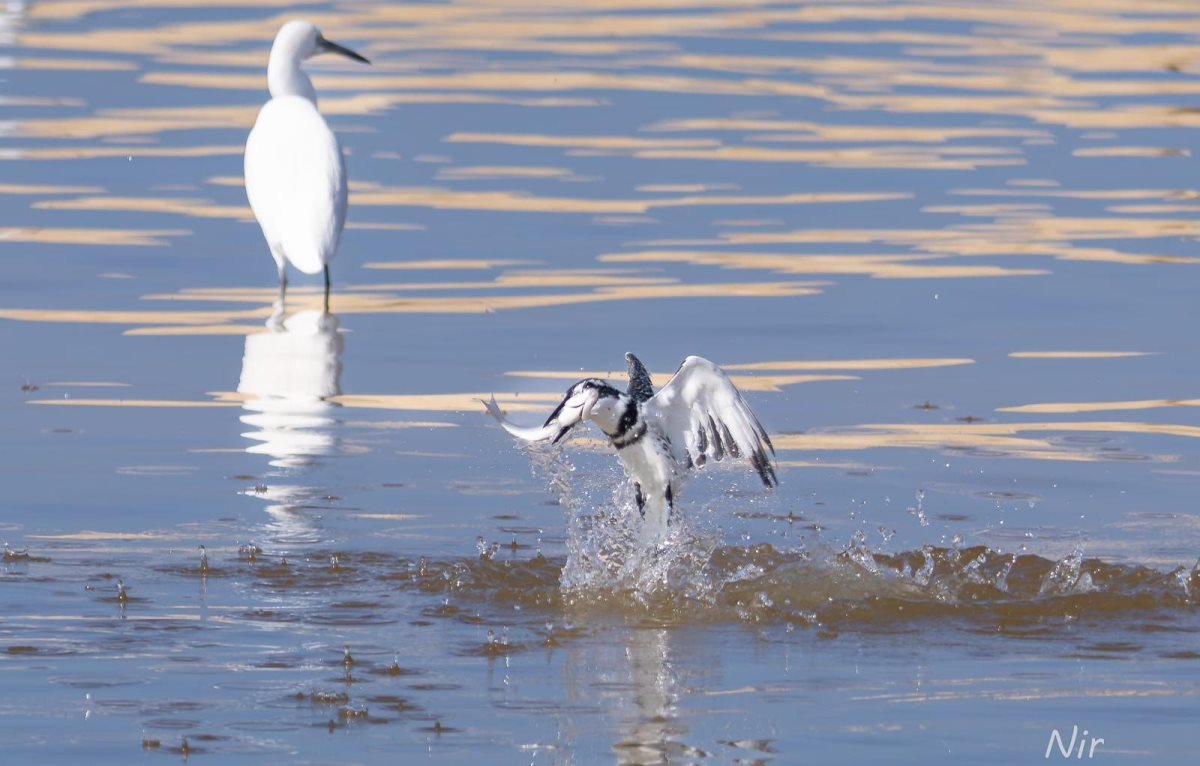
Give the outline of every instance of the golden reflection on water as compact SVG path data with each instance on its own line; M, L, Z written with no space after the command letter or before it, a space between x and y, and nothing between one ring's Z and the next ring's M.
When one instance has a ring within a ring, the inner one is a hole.
M743 391L765 392L776 392L787 386L819 382L858 380L857 376L839 375L731 375L730 379ZM608 372L590 371L512 371L504 374L514 377L575 381L585 378L621 378L620 374L614 375ZM663 386L675 373L652 373L652 380L655 386Z
M965 358L888 358L884 359L795 360L749 363L724 365L725 370L762 371L835 370L848 370L852 371L921 369L958 366L974 364L976 360Z
M774 195L731 195L701 194L677 197L659 197L639 199L604 199L540 196L521 191L494 190L486 191L464 191L435 187L389 187L369 181L357 181L350 184L350 204L357 206L385 206L420 207L443 210L468 210L502 212L543 213L639 214L658 209L683 207L836 204L881 202L908 199L911 195L906 193L862 192L827 193L797 193ZM220 186L241 186L242 179L234 177L213 177L208 182Z
M1032 277L1051 274L1043 259L1145 266L1200 263L1200 257L1157 253L1156 242L1200 235L1191 193L1159 188L1068 189L1053 178L1012 179L1006 187L953 189L963 203L923 205L909 227L829 226L785 229L774 206L906 203L914 194L892 191L826 192L802 181L767 195L725 180L719 170L732 164L793 163L835 168L967 172L1025 165L1028 148L1060 140L1058 127L1090 129L1069 152L1087 164L1187 156L1187 150L1156 139L1123 140L1121 129L1200 127L1200 110L1179 107L1178 99L1200 95L1196 78L1163 75L1200 66L1200 54L1184 44L1146 45L1138 35L1174 34L1197 10L1188 2L1058 0L1050 5L899 2L787 6L768 0L584 0L568 8L540 0L496 4L469 0L448 5L362 4L329 12L305 10L332 37L363 48L379 65L365 72L334 61L314 61L314 80L327 114L367 121L408 104L479 104L546 109L604 109L624 92L703 95L682 114L657 115L609 133L512 128L450 122L440 138L446 149L424 148L408 162L436 161L435 185L397 186L370 176L369 162L351 187L351 206L513 214L590 214L592 225L651 225L668 210L714 208L716 232L630 242L597 258L601 264L706 266L788 276L917 279ZM263 67L272 33L295 4L268 0L261 18L163 22L143 28L112 26L98 14L136 8L190 8L195 0L70 0L29 6L30 19L102 19L84 30L32 24L14 32L25 53L3 63L15 69L139 72L139 88L194 91L208 103L140 108L75 105L72 113L13 120L5 134L37 145L0 149L0 159L36 161L237 156L264 90ZM684 270L548 269L522 258L431 258L365 264L369 270L506 270L487 277L341 285L332 300L335 313L481 313L636 300L798 297L818 294L828 283L769 278L752 282L694 283ZM1129 423L874 425L779 437L783 449L851 449L887 446L990 450L1038 459L1103 460L1103 454L1052 440L1039 432L1088 430L1193 437L1188 427ZM115 324L131 335L246 335L246 352L264 342L271 289L220 286L146 295L145 300L225 304L208 310L0 309L0 319ZM111 194L93 185L7 184L0 193L67 220L79 213L147 214L233 221L250 221L248 208L184 194ZM743 389L764 393L803 383L850 381L872 373L971 364L973 359L772 360L728 366ZM163 247L189 229L11 227L0 229L0 242ZM439 411L473 411L476 394L329 394L320 398L330 406ZM596 157L614 157L644 171L626 190L563 194L560 183L598 181L575 168ZM1194 406L1194 400L1148 399L1123 402L1037 403L1000 408L999 412L1057 414ZM702 38L796 44L786 53L700 53L686 43ZM807 120L741 106L752 97L817 99L823 107ZM211 401L71 399L78 406L244 406L246 399L224 393ZM1104 359L1149 353L1113 351L1014 351L1014 359ZM486 147L488 161L460 165L449 155L459 147ZM538 394L504 399L509 408L536 410L553 401ZM425 224L350 222L351 229L413 231ZM296 289L293 307L303 313L320 307L316 291ZM512 377L563 380L588 373L514 370ZM171 145L169 133L200 130L213 134L188 146ZM671 178L672 167L713 167L710 178ZM1110 205L1062 216L1056 206L1066 202ZM1006 31L1003 35L940 30L947 24ZM923 114L922 125L905 124L888 113ZM905 29L905 22L937 22L937 29ZM237 187L241 178L216 177L210 184ZM375 155L405 160L409 150ZM810 41L830 52L810 56Z
M335 328L333 335L316 333L316 354L297 353L299 341L312 345L309 334L293 342L293 333L265 333L248 337L241 381L238 392L213 392L207 400L161 400L134 398L94 398L32 399L28 404L48 406L182 408L203 407L245 408L253 413L242 420L261 429L247 436L263 444L250 450L267 452L279 466L296 466L337 449L337 441L330 433L329 408L424 412L467 413L480 411L480 402L494 395L504 411L544 414L562 395L557 392L494 393L484 392L401 394L341 393L338 384L341 342ZM1170 454L1145 454L1114 447L1107 439L1079 441L1063 437L1078 433L1200 438L1200 426L1129 421L1066 421L1058 422L977 422L869 424L821 428L801 433L778 433L771 436L780 453L861 451L884 448L925 449L982 457L1079 462L1130 461L1173 462L1179 458ZM937 368L974 363L969 359L894 359L774 361L729 365L729 370L749 372L730 376L744 392L775 393L792 384L856 381L858 376L832 374L780 375L773 372L798 369L853 370L868 372ZM1042 404L998 408L998 412L1025 414L1071 414L1200 406L1200 400L1165 400ZM587 377L623 380L623 371L511 371L507 376L552 381L572 381ZM876 470L877 466L855 461L798 460L780 456L781 468L836 468L859 471ZM355 428L394 429L454 427L453 423L424 420L414 421L366 420L347 423ZM304 388L300 400L253 381L284 380L288 389ZM654 384L659 387L671 378L671 373L653 373ZM298 322L320 316L318 311L300 312ZM314 377L295 372L301 369L313 370ZM581 446L604 446L579 439ZM255 349L277 349L265 356Z
M53 200L37 202L31 206L35 209L85 211L104 211L170 214L203 218L222 218L247 221L253 221L253 215L247 206L230 207L217 205L208 200L200 199L160 197L119 197L111 196L87 197L64 200Z
M100 193L105 190L99 187L89 186L80 186L33 184L0 184L0 194L23 195L33 196L42 195Z
M1054 414L1144 410L1151 409L1179 407L1193 407L1200 406L1200 399L1157 399L1155 400L1144 400L1101 402L1045 403L1003 407L997 409L998 412L1026 413L1031 414Z
M771 361L721 365L725 370L734 372L769 373L805 371L869 371L922 369L957 366L974 364L974 360L963 358L884 358L876 359L802 360ZM738 386L747 390L764 391L777 390L777 385L834 380L858 380L858 376L826 375L786 376L772 375L736 375L730 376ZM589 377L600 378L627 378L627 371L622 369L605 371L509 371L506 375L516 377L549 379L576 380ZM675 372L652 373L653 384L660 386L666 383Z
M795 254L779 253L703 251L653 250L651 251L615 253L600 256L599 260L608 263L682 263L717 266L724 268L766 270L780 274L829 275L862 275L886 279L942 279L1031 276L1051 273L1041 269L1021 269L984 265L929 263L936 256L904 255Z
M0 149L0 160L64 160L97 159L119 157L155 158L164 157L191 158L240 155L244 152L244 145L212 146L184 146L164 147L124 145L119 147L103 146L64 148L34 148Z
M59 0L53 3L32 3L26 12L31 20L43 19L61 21L78 19L91 14L115 11L127 11L139 8L188 8L198 6L197 0ZM300 5L319 5L321 0L254 0L254 6L287 8ZM212 2L205 2L203 6L218 8L236 8L243 5L242 0L216 0Z
M813 142L872 143L878 142L897 143L933 143L940 144L959 139L998 138L1047 138L1050 134L1044 130L991 127L950 127L824 124L808 121L729 118L679 118L662 120L645 127L646 132L735 131L768 134L756 138L782 142Z
M40 228L0 227L0 243L10 242L99 246L122 246L139 247L162 246L168 244L168 238L190 234L189 230L171 229L127 229L65 228Z
M1025 146L1056 140L1045 124L1104 129L1085 140L1118 140L1120 128L1200 126L1200 113L1154 100L1200 94L1200 82L1161 74L1195 66L1200 57L1191 48L1114 39L1175 30L1195 7L1116 0L1099 7L1062 0L1044 8L1004 4L931 6L923 2L785 7L772 2L597 0L565 9L536 0L504 4L468 2L431 6L362 6L309 14L340 40L363 41L379 65L367 73L335 61L315 61L315 80L326 114L367 117L408 104L486 103L548 108L605 107L603 92L692 93L720 98L804 96L824 101L829 121L737 112L728 101L715 112L660 116L630 135L488 132L472 126L449 125L445 144L489 144L584 157L617 155L634 162L799 163L842 168L962 170L1025 164ZM153 145L20 147L3 150L2 157L27 160L237 155L241 145L154 146L168 131L248 129L256 113L269 39L281 16L163 24L148 28L94 26L83 31L34 26L16 31L18 44L43 55L15 58L11 66L88 67L117 71L139 66L134 58L217 69L148 70L140 78L145 86L245 92L244 103L98 109L89 114L16 120L9 130L18 137L78 141L149 139ZM1065 217L1027 203L928 207L925 213L973 218L970 225L885 231L724 232L714 242L724 244L868 243L905 248L907 253L815 255L644 251L612 254L614 258L671 260L784 273L866 275L885 278L956 278L1039 275L1043 269L919 261L916 256L1033 256L1130 264L1191 263L1198 259L1079 244L1098 239L1146 240L1198 235L1200 229L1190 217L1145 218L1193 211L1187 207L1114 207L1092 217ZM693 195L642 199L544 195L509 189L394 187L359 177L351 205L513 213L591 213L594 225L650 223L644 216L659 209L900 201L906 194L716 194L719 184L638 183L637 192ZM44 210L138 212L245 219L248 211L195 199L95 196L37 203ZM434 175L440 183L590 180L554 163L445 166ZM1168 200L1175 192L1039 189L1024 187L960 192L998 197ZM681 43L696 36L797 42L794 55L696 53ZM1099 144L1071 150L1079 158L1136 158L1185 155L1183 148ZM31 18L75 19L120 5L103 0L34 5ZM844 109L926 113L934 124L910 125L834 119ZM1005 36L897 29L896 23L929 21L1005 27ZM962 125L963 113L1001 117L1014 123ZM195 7L189 0L137 0L138 7ZM878 24L876 30L832 31L819 27L842 22ZM485 56L498 51L527 55L497 68ZM834 46L832 55L804 55L807 40ZM110 58L66 59L55 51L89 52ZM283 11L291 6L274 0L258 5Z
M612 270L575 272L567 271L524 272L502 275L490 282L410 282L380 285L348 285L331 297L330 308L339 315L387 313L406 314L474 314L580 304L643 300L736 297L796 297L819 294L822 284L809 282L717 283L687 284L674 278L635 276ZM246 321L263 321L270 316L274 290L255 288L197 288L170 294L145 295L147 300L257 304L254 309L201 311L143 310L0 309L0 319L33 322L67 322L132 325L125 333L135 335L242 335L263 332L262 324L237 324ZM297 289L289 292L289 306L300 311L320 310L323 298L320 291ZM581 292L541 292L523 295L479 295L478 290L591 288ZM410 297L398 292L457 291L461 294L435 297Z
M700 95L822 97L826 89L817 86L777 81L715 79L643 74L631 75L591 71L498 71L463 71L452 75L394 76L317 75L312 78L318 92L389 90L466 92L479 91L558 93L595 90L661 93L688 93ZM226 74L214 72L149 72L140 77L143 83L165 86L259 91L262 87L261 74ZM584 101L575 105L590 106L596 103ZM555 100L554 105L563 106L563 102Z
M1102 359L1125 358L1137 357L1150 355L1155 352L1123 351L1021 351L1011 352L1008 356L1013 358L1030 359Z
M32 57L21 57L10 59L0 59L0 69L9 68L23 70L76 71L86 72L95 71L127 71L136 70L137 66L134 62L121 60L100 59L62 58Z
M533 179L553 179L560 180L576 178L569 169L556 167L484 166L447 167L441 169L435 177L436 180L478 180L512 178Z
M432 259L428 260L393 262L367 262L363 267L369 269L392 270L487 270L505 266L533 265L536 261L504 259L467 259L445 260Z
M1114 146L1077 149L1073 150L1073 156L1082 157L1184 157L1190 156L1190 151L1186 149L1155 147L1129 146Z
M123 407L146 408L195 408L218 407L233 407L238 405L232 402L214 401L137 399L85 398L73 398L58 399L36 399L28 400L27 404L51 406L86 407Z
M1004 423L866 424L840 429L823 429L801 434L785 434L772 437L777 450L818 451L853 451L883 448L913 448L943 450L966 450L971 456L1082 462L1125 460L1152 460L1168 462L1178 459L1171 455L1143 455L1137 453L1085 448L1070 442L1025 435L1051 433L1109 433L1127 435L1149 435L1200 438L1200 427L1195 426L1117 421Z
M965 257L1019 258L1037 256L1067 261L1090 261L1140 265L1163 264L1200 264L1200 257L1130 252L1107 247L1075 244L1079 241L1108 239L1167 240L1200 232L1200 224L1188 219L1124 218L1062 218L1033 205L1015 206L937 206L925 212L953 212L964 215L996 215L992 221L940 228L889 229L810 229L786 231L723 231L714 239L653 239L638 244L660 247L690 248L685 250L656 250L602 255L601 260L611 262L626 260L697 262L761 269L817 268L823 265L822 257L835 268L855 269L846 273L871 273L876 266L898 275L920 277L922 255L934 258ZM848 254L810 255L783 253L700 251L689 249L698 246L765 245L814 245L872 245L905 248L916 253L873 255ZM956 193L970 195L1075 197L1080 199L1175 198L1178 192L1140 190L1072 193L1064 191L1023 188L991 191L965 190ZM1026 276L1047 272L1037 269L1016 269L995 266L975 267L968 265L936 265L928 271L928 276ZM818 259L807 264L805 258Z
M350 201L352 205L422 207L443 210L469 210L503 212L544 213L639 214L662 208L712 206L736 206L834 204L886 201L907 198L908 194L888 193L803 193L750 196L719 195L640 199L601 199L540 196L523 192L499 191L461 191L431 187L392 187L377 186L350 192Z

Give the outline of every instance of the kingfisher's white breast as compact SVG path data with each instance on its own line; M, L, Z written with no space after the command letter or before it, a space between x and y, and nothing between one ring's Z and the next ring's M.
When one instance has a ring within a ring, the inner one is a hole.
M640 484L647 496L663 492L676 476L676 463L669 447L669 442L655 424L648 424L646 434L636 442L628 446L617 450L618 457L628 475Z
M628 476L639 485L643 503L641 507L643 522L639 533L644 544L652 547L661 544L669 533L672 501L668 499L668 490L673 494L677 488L678 468L665 435L654 424L648 424L646 435L633 444L617 450L618 456Z

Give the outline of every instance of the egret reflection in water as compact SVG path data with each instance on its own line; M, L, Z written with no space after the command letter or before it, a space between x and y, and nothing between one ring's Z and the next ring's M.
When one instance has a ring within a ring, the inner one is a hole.
M337 315L316 311L303 311L288 317L279 330L247 336L237 392L244 396L242 422L256 429L243 435L254 444L246 448L248 453L269 455L272 467L298 468L313 464L316 458L334 453L338 448L337 438L330 432L336 421L332 414L339 405L329 400L340 394L341 360L344 344Z
M244 396L241 422L256 429L242 434L253 443L245 449L248 453L268 455L270 464L285 476L292 476L314 465L318 458L338 452L340 443L332 431L337 422L333 414L339 405L329 400L340 394L341 360L344 344L337 315L317 311L302 311L287 318L271 331L246 336L238 393ZM302 510L329 493L322 488L270 481L256 486L252 493L267 503L265 510L270 520L259 532L265 543L277 545L314 544L322 540L311 516Z

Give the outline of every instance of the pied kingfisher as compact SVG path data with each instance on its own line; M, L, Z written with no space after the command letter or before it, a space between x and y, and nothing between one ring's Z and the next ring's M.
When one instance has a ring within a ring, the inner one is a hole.
M493 396L484 406L509 434L526 441L561 441L577 424L591 419L610 440L627 475L634 481L635 499L644 521L643 539L650 545L660 545L667 536L682 480L690 470L727 457L748 459L767 488L778 484L771 458L775 452L767 434L727 375L716 364L697 356L688 356L668 383L655 394L649 373L635 355L626 353L630 382L626 393L599 379L589 378L572 385L541 428L522 428L507 421Z

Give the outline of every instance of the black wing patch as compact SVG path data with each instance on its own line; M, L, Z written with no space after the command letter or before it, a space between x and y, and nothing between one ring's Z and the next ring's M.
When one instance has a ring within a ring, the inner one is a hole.
M637 402L646 402L654 396L654 392L650 374L640 360L633 353L626 353L625 357L628 365L629 380L628 395Z
M751 456L751 462L766 487L778 486L778 480L770 459L763 451L757 450Z

